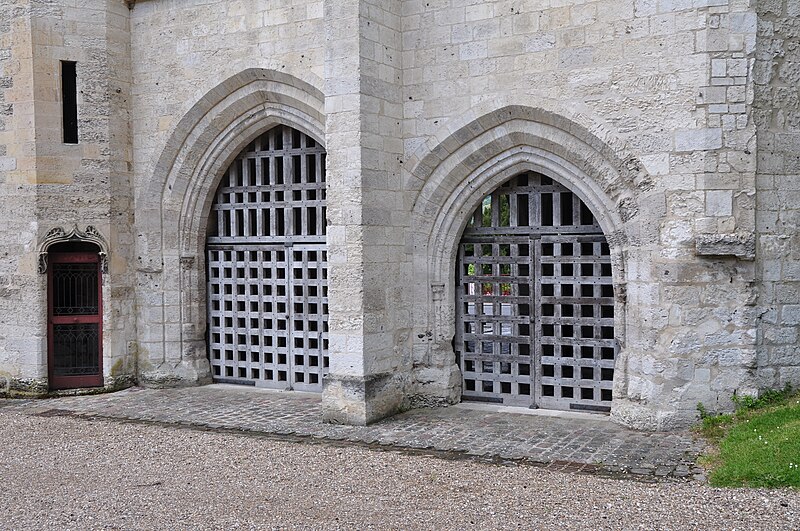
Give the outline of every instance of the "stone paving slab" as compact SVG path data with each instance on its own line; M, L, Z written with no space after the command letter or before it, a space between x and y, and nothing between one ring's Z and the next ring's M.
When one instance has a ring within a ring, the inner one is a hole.
M173 424L211 429L222 429L278 436L362 444L398 449L430 450L451 455L503 461L517 461L558 470L590 472L610 475L629 474L648 479L694 477L702 480L702 470L696 466L697 457L705 448L704 443L686 432L658 433L632 431L615 424L606 417L582 413L551 413L466 403L450 407L412 410L368 426L347 426L322 423L321 395L307 393L271 391L227 385L212 385L200 387L171 389L152 389L132 388L114 393L27 401L0 400L0 406L26 414L50 415L60 414Z

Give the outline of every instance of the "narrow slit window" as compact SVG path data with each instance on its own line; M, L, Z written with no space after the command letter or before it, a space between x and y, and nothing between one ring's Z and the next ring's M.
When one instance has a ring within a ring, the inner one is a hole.
M78 139L77 91L76 62L70 61L61 61L61 68L62 95L63 113L63 142L67 144L78 144Z

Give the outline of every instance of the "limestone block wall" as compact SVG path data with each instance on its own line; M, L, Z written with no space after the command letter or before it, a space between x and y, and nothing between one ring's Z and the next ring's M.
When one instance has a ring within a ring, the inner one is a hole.
M333 1L324 4L327 42L325 65L329 179L330 325L330 374L325 383L325 418L331 421L364 424L406 407L411 389L411 300L409 287L413 280L405 237L408 218L400 172L403 155L402 131L403 109L402 103L401 2Z
M758 357L760 385L766 387L800 386L800 3L796 0L758 1L758 34L754 83L755 97L753 117L758 129L758 172L757 219L760 291L760 327Z
M756 299L754 257L755 201L755 129L748 105L752 100L751 77L755 48L756 16L746 1L729 0L665 2L646 1L487 2L421 1L403 2L403 127L409 200L421 214L411 229L415 253L415 363L420 382L443 378L431 376L452 363L453 311L453 243L431 237L430 226L458 234L481 196L502 180L486 169L506 161L510 169L547 168L592 206L615 250L615 277L619 307L617 329L621 345L613 413L620 421L639 426L664 427L689 422L699 401L711 408L728 407L733 392L755 393ZM455 192L461 194L448 217L437 217ZM557 175L566 162L576 167Z
M799 380L800 288L797 267L798 79L797 0L256 0L136 0L49 1L7 0L0 7L0 217L6 224L0 267L0 380L42 389L46 372L45 277L36 273L37 245L51 229L96 226L111 250L105 289L107 382L134 374L146 385L208 382L204 246L212 195L229 162L258 134L280 122L300 129L327 146L329 179L330 373L323 395L327 420L363 423L414 405L458 401L462 390L452 347L455 325L455 250L468 217L483 196L520 171L541 171L573 190L595 213L611 246L616 299L615 326L619 347L612 416L636 427L668 428L692 421L699 401L709 410L730 408L731 396ZM58 61L78 61L80 144L61 143Z
M35 292L38 287L33 254L37 227L35 207L35 182L33 172L34 141L32 91L32 77L33 67L30 42L31 34L30 18L31 6L27 0L5 2L0 5L0 215L4 228L0 250L0 357L0 390L7 389L12 385L35 384L41 377L43 340L29 334L29 325L42 319L28 303L31 291Z
M46 276L37 272L39 245L51 230L95 227L109 247L109 272L103 277L104 327L104 376L110 387L133 379L135 360L128 349L135 336L133 289L129 266L133 248L132 227L131 152L128 105L130 89L128 10L124 3L111 0L82 3L79 7L69 2L34 1L3 3L3 27L4 69L9 79L4 94L6 103L4 152L2 167L3 218L7 223L9 261L4 260L4 283L8 296L3 298L4 339L0 346L9 361L3 365L14 386L36 391L46 389ZM77 61L79 144L63 144L61 117L60 66L60 60Z
M324 32L321 0L252 2L248 1L138 0L131 10L132 106L137 253L135 259L137 277L139 336L140 381L154 385L208 380L209 375L205 342L206 316L204 248L206 224L214 191L229 163L252 138L277 123L289 123L326 144L322 93Z
M141 376L144 382L198 381L206 377L203 240L210 195L230 159L258 132L279 121L300 127L326 143L330 182L331 374L325 397L330 418L358 422L416 403L454 402L461 394L451 343L454 330L454 250L469 213L484 194L518 171L541 170L573 189L593 208L612 244L620 347L614 416L630 425L665 428L690 421L699 401L711 409L729 407L732 392L756 392L756 316L755 215L756 129L752 118L752 74L756 45L756 14L745 0L699 0L671 2L636 0L481 2L465 1L221 2L139 0L132 9L132 116L136 207L138 317Z

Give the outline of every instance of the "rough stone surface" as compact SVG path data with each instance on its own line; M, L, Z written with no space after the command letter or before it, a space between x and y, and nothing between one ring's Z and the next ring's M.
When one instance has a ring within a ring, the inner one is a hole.
M47 389L47 327L46 276L37 273L39 245L51 229L96 228L110 247L108 273L104 276L103 291L104 373L106 386L114 388L116 378L133 376L136 361L129 346L135 343L134 278L130 267L134 243L132 231L134 215L131 175L131 148L129 103L131 97L129 11L122 1L102 0L87 3L14 0L0 4L0 155L6 158L0 176L0 217L3 221L0 282L0 373L15 382L9 387L25 392L40 392ZM79 144L62 144L60 81L60 61L77 61L78 89Z
M718 256L734 256L746 260L751 260L755 259L755 238L750 234L739 234L735 235L723 234L705 234L699 236L696 241L697 255Z
M760 331L757 358L758 388L800 386L800 323L796 310L800 297L800 179L800 16L800 2L789 0L784 2L763 2L758 5L759 18L755 68L753 74L754 103L753 118L757 127L758 166L757 215L759 265L758 269L760 314L758 320Z

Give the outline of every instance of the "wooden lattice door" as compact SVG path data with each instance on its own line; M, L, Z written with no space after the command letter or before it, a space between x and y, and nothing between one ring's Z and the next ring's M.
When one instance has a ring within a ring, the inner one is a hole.
M103 386L102 366L102 287L99 254L90 252L64 252L49 254L48 281L48 381L51 389L62 389Z
M286 126L278 126L258 137L237 157L223 177L212 207L211 228L207 243L208 285L209 355L215 381L284 389L319 391L328 366L327 309L326 189L324 148L307 135Z
M513 178L484 199L471 218L459 246L457 281L457 300L456 353L463 377L463 395L465 399L488 401L521 406L596 411L610 411L616 347L614 332L614 302L609 248L602 231L591 212L575 194L540 173L527 173Z

